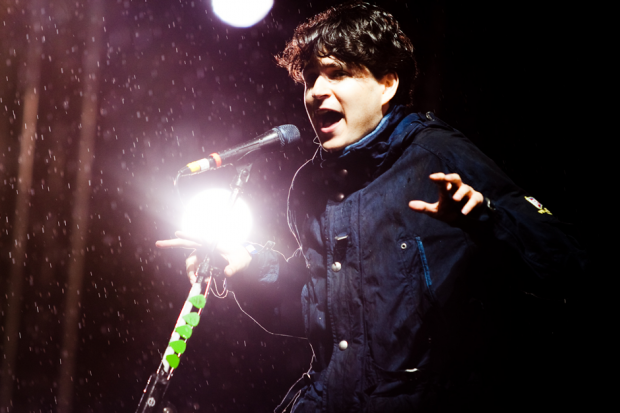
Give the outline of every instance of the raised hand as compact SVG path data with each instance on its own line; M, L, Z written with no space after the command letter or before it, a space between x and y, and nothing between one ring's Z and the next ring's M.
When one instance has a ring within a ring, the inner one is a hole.
M409 207L415 211L424 213L432 217L449 223L454 221L461 215L467 215L472 211L484 203L484 196L475 190L470 186L463 183L459 175L455 173L450 174L438 173L433 173L429 177L439 188L439 200L434 203L429 203L419 200L413 200L409 202Z

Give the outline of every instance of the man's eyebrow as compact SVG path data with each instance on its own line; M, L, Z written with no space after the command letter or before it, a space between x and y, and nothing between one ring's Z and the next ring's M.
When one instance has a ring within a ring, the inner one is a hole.
M320 66L323 67L334 67L341 68L345 65L339 62L332 62L328 63L320 63Z
M323 63L319 62L317 66L320 68L330 68L343 69L346 67L343 63L335 61L334 61L327 63Z
M314 62L309 64L305 67L303 71L310 70L310 71L314 70L318 70L328 68L326 69L334 68L339 69L343 69L347 66L344 63L340 62L334 61L327 63L323 63L319 61L318 62Z

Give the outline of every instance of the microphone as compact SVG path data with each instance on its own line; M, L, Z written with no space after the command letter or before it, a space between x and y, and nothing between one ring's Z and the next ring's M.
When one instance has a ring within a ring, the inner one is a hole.
M261 135L251 141L243 143L235 147L227 149L218 153L214 152L207 157L190 163L180 170L178 174L195 173L216 169L224 165L233 164L238 161L246 155L256 151L260 151L264 153L272 152L278 150L283 150L285 146L297 143L300 139L300 134L297 127L289 124L276 127Z

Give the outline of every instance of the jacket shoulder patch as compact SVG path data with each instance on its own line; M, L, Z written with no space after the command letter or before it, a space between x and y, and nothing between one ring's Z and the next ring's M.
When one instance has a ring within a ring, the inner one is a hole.
M529 197L525 196L524 198L538 209L540 214L544 214L545 213L551 215L553 215L552 214L548 209L543 207L544 206L533 197Z

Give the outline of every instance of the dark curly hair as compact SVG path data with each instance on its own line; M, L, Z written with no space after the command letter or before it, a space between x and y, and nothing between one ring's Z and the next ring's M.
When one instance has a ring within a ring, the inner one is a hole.
M276 58L278 65L287 69L291 77L298 83L303 83L303 69L313 58L330 56L344 63L367 67L374 77L378 79L391 72L396 72L399 78L399 87L392 103L410 105L412 100L413 82L417 74L417 67L414 55L414 48L409 38L403 33L394 17L389 13L377 6L366 3L355 1L332 7L301 24L296 29L292 39L288 42L284 51Z

